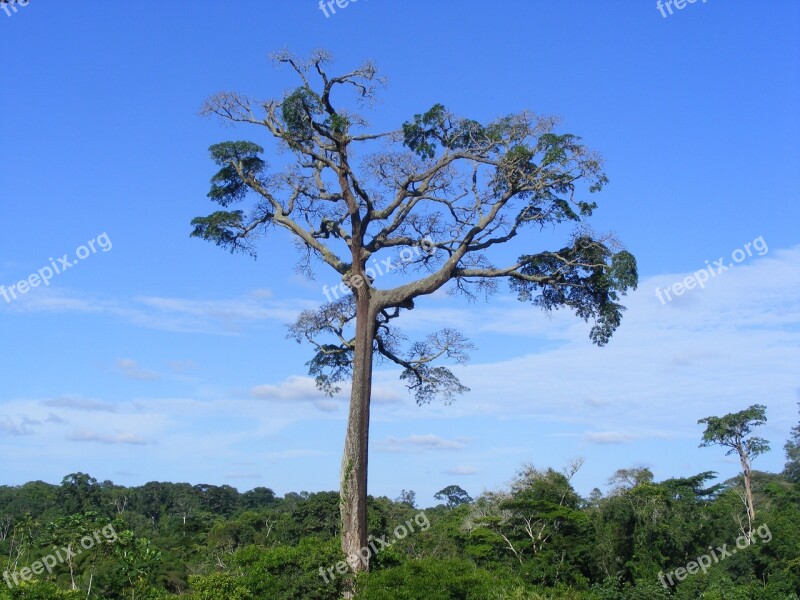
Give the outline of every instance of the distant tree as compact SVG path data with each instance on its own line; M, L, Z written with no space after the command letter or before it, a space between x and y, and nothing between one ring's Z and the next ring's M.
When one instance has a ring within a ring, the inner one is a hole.
M787 461L785 467L784 473L789 481L796 483L800 483L800 422L791 431L791 438L785 443L785 449ZM800 408L800 403L797 404Z
M169 487L171 484L155 481L151 481L135 489L135 503L137 511L146 516L155 528L158 522L168 509L170 500Z
M349 90L360 104L374 102L376 90L384 81L372 63L335 77L326 72L331 56L319 50L307 62L285 51L275 57L278 63L294 69L300 85L280 99L256 100L235 92L218 93L208 100L202 111L231 123L255 126L290 156L286 170L269 173L262 146L250 141L230 141L213 145L209 152L220 170L212 177L209 198L223 208L192 221L194 235L230 250L255 253L254 241L275 227L288 232L301 250L300 270L311 276L314 260L327 266L341 279L332 289L324 288L329 302L317 310L303 311L289 333L313 346L315 353L308 366L320 389L335 394L341 381L350 383L350 406L341 471L342 549L347 556L367 545L367 469L373 362L376 357L402 368L401 378L422 404L438 398L447 402L467 389L447 366L433 364L438 358L464 363L471 345L460 333L448 327L410 344L394 327L395 319L415 307L415 301L445 288L470 297L493 294L504 281L519 300L547 310L567 308L594 324L589 336L598 346L606 344L622 320L621 296L637 285L636 259L611 236L594 234L585 224L597 206L586 198L607 184L600 157L570 133L556 133L557 119L523 111L484 124L456 116L439 103L392 131L366 132L366 119L344 105ZM533 232L557 226L565 245L552 251L536 247ZM252 193L257 200L248 211L230 209ZM511 256L500 248L520 236Z
M192 487L199 498L203 508L216 515L229 515L238 507L239 499L239 495L238 490L228 485L217 486L209 484L199 484Z
M23 517L28 514L38 518L56 506L63 510L71 508L62 503L65 492L61 487L39 481L32 481L17 487L10 487L4 486L0 488L0 506L3 512L11 515L16 519ZM79 500L73 503L72 507L78 504Z
M276 498L275 493L272 489L264 487L257 487L241 495L241 507L253 509L264 508L276 502Z
M585 503L587 508L596 509L600 506L600 504L603 499L603 492L598 488L596 487L591 490L589 495Z
M66 514L74 514L101 509L101 504L102 490L96 479L85 473L78 472L69 474L62 479L61 486L59 492L59 502Z
M395 501L402 504L405 504L412 508L416 507L416 493L412 490L407 490L403 489L398 497Z
M112 484L104 486L104 494L106 498L106 502L113 510L113 512L120 515L124 513L131 499L132 494L129 489L122 486L118 486Z
M632 468L627 468L619 469L609 478L608 483L614 486L617 490L625 488L630 489L635 487L643 483L649 483L653 481L654 476L651 470L645 467L636 467Z
M435 499L440 500L446 500L448 508L454 508L464 504L468 504L473 500L466 491L457 485L450 485L437 492L434 496Z
M194 515L200 506L200 499L192 486L187 483L181 483L173 486L170 502L171 512L181 518L182 523L183 535L185 535L185 530L188 519Z
M470 534L482 542L491 541L482 530L487 530L493 533L496 541L512 553L515 558L521 565L526 557L541 555L548 547L553 545L555 536L562 536L567 532L573 533L586 525L586 518L580 511L580 498L569 481L584 462L579 459L561 473L549 468L543 471L529 464L524 466L512 484L510 491L490 492L482 494L473 504L465 525ZM551 574L557 581L564 557L561 553L561 559L556 558L555 572ZM558 540L558 544L565 553L567 544L562 540ZM544 560L545 564L555 556L550 555Z
M768 441L759 437L748 437L753 429L766 423L766 406L757 404L736 413L731 413L721 417L707 417L697 422L706 426L700 446L705 447L713 445L718 445L729 448L725 455L737 454L740 460L744 482L744 499L747 515L747 527L742 529L747 538L751 540L756 516L752 491L752 463L755 458L770 450Z
M314 535L318 535L322 537L334 537L340 529L339 508L339 495L335 492L319 492L308 496L304 501L293 506L290 513L293 521L299 528L299 537Z

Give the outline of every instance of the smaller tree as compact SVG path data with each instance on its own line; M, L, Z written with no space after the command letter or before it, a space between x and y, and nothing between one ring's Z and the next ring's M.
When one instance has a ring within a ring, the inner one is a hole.
M582 459L575 460L561 473L549 468L545 472L527 463L512 483L510 491L488 492L481 495L475 502L465 524L465 528L471 536L490 544L492 536L485 536L485 531L494 534L495 541L500 542L522 564L525 557L540 555L546 547L552 545L552 538L558 533L579 528L585 518L579 511L580 498L571 485L571 479L583 463ZM553 582L557 580L564 556L550 553L544 563L554 558Z
M81 472L69 474L63 478L58 493L58 502L66 514L76 514L88 511L94 511L101 508L101 497L102 489L97 480L89 475Z
M457 485L450 485L437 492L434 496L435 499L440 500L446 500L448 508L455 508L464 504L471 503L473 500L466 491Z
M416 493L412 490L408 490L402 489L400 495L394 501L401 504L405 504L412 508L416 508Z
M784 471L785 475L790 482L800 484L800 422L791 431L791 437L784 446L787 460ZM800 401L798 405L800 408Z
M632 489L644 483L652 483L654 478L652 471L646 467L634 467L632 468L625 468L619 469L608 479L608 484L614 486L614 491L617 492L627 489Z
M710 416L699 420L698 424L707 424L700 446L705 447L713 445L720 445L728 448L726 455L736 453L739 457L742 469L745 489L744 498L747 514L747 528L742 527L742 533L751 539L756 517L752 492L751 473L752 461L758 456L770 450L768 441L759 437L748 437L753 429L766 423L766 409L764 405L755 404L744 410L721 417Z

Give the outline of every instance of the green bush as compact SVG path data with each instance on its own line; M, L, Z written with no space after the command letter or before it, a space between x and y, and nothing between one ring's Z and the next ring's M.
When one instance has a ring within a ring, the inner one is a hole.
M195 600L254 600L253 595L240 582L238 578L229 573L215 573L210 575L200 576L194 576L190 577L190 582L193 592L191 597Z
M417 600L423 598L427 600L493 600L498 598L499 579L494 575L468 561L455 559L449 560L427 559L409 561L400 566L359 576L357 586L359 600Z
M18 587L2 591L5 595L0 594L0 600L78 600L84 597L80 591L64 591L54 584L37 581L33 581L29 583L23 583Z

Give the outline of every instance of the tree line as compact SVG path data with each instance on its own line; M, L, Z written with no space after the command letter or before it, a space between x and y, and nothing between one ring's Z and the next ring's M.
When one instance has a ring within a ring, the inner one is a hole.
M800 590L800 424L786 444L787 465L781 474L754 470L751 463L768 443L751 432L766 419L759 404L734 414L705 418L701 445L716 444L746 454L741 475L718 483L710 470L656 482L649 468L623 467L610 476L606 493L597 488L584 498L570 482L583 463L579 459L561 469L523 465L508 488L472 495L457 484L446 485L435 496L439 505L421 509L412 490L403 490L396 499L369 496L370 571L356 574L330 570L345 560L341 547L340 495L337 491L277 494L265 486L242 492L228 485L152 482L128 488L81 473L71 473L57 486L37 480L20 486L0 486L0 565L6 585L0 587L0 599L159 599L181 596L197 600L313 599L335 600L350 592L363 599L513 599L612 600L672 598L791 600ZM24 580L20 575L55 549L77 549L76 555ZM81 542L95 531L115 532L100 538L84 551Z

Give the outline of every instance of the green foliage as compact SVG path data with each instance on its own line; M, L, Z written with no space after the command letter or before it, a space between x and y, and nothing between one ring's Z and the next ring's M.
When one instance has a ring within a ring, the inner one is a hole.
M308 143L314 135L314 127L315 119L322 113L322 103L320 97L306 86L297 89L284 100L281 106L282 119L288 134L287 141L300 145ZM334 129L341 131L346 130L347 122L341 117L331 124Z
M718 598L796 600L800 584L800 489L778 474L754 473L754 489L761 507L753 545L710 566L707 574L690 575L666 592L659 580L659 573L669 573L708 552L708 546L731 548L740 532L733 518L742 503L734 488L711 484L715 474L707 472L656 482L646 469L619 469L612 478L615 485L607 497L595 492L590 502L576 493L564 473L525 467L507 490L449 507L444 505L424 510L431 527L417 530L371 558L371 572L357 580L363 598L462 598L494 600L626 600ZM40 482L0 489L0 571L21 569L84 534L112 523L119 540L104 540L72 561L77 590L71 593L71 576L66 563L14 589L0 585L0 600L35 599L44 600L162 600L169 597L207 598L339 600L351 573L339 574L335 567L343 560L338 541L338 496L335 492L290 493L278 498L268 487L241 494L229 486L179 484L152 482L131 489L81 476L69 477L65 488ZM369 499L370 533L378 538L419 514L416 498L406 491L395 501L383 497ZM99 506L97 510L66 515L53 499L60 494L72 506ZM442 499L466 500L466 491L454 485L441 489ZM20 552L16 568L6 563Z
M469 503L473 500L466 491L459 486L455 485L450 485L437 492L434 496L435 499L440 500L446 500L448 508L454 508Z
M241 201L246 195L249 189L245 180L251 180L264 170L266 164L258 155L264 152L263 148L251 142L245 141L238 141L234 142L226 142L213 145L209 148L212 160L218 165L222 167L211 179L212 187L207 197L225 207L233 203Z
M197 217L191 220L191 224L194 228L190 237L197 237L214 243L233 252L243 246L240 236L244 228L242 210L234 211L217 211L206 217Z
M467 560L449 560L429 559L409 561L400 566L360 576L357 587L359 600L417 600L423 598L427 600L487 600L496 596L497 588L500 584L498 577L485 570L476 567Z
M427 113L415 115L413 123L404 123L402 127L404 135L404 145L406 146L423 159L431 159L435 156L437 140L443 142L446 129L447 112L444 106L436 103Z
M315 538L304 538L295 546L280 546L264 549L252 547L240 551L233 557L232 562L243 574L239 580L257 598L268 598L276 600L288 600L298 598L313 600L338 600L344 587L344 578L335 571L335 579L326 582L320 573L340 562L343 558L339 546L338 540L332 538L325 541Z
M83 596L80 591L70 591L61 589L55 584L45 582L33 581L29 583L23 583L19 587L15 587L4 594L4 592L0 592L0 600L80 600Z
M250 592L241 582L239 578L228 572L223 573L213 573L209 575L201 576L194 576L189 579L193 590L191 597L194 600L254 600L254 596Z
M742 451L750 460L770 450L767 440L757 437L747 437L753 429L766 423L766 406L758 404L754 404L744 410L721 417L710 416L699 420L698 424L706 424L706 428L703 434L701 446L721 445L728 448L727 455Z
M627 251L613 252L609 246L586 236L578 236L571 245L556 252L547 252L536 255L522 255L518 261L526 265L521 270L523 275L542 279L537 281L520 278L511 279L511 289L517 292L519 301L528 301L547 310L570 307L577 316L587 321L591 318L595 323L590 332L591 341L600 346L607 344L613 333L620 324L624 307L617 301L630 289L635 289L639 280L635 258Z

